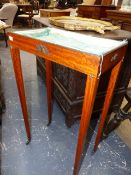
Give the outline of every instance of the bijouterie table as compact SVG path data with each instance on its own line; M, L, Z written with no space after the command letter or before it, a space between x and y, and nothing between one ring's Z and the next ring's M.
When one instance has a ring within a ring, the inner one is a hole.
M41 59L45 59L46 69L47 101L48 99L48 124L50 124L52 119L52 62L60 64L82 73L86 74L87 77L81 118L77 145L76 152L73 175L77 175L79 171L81 158L86 137L89 125L93 107L95 99L100 78L102 74L110 69L112 70L111 73L104 104L102 112L96 140L94 148L94 152L96 150L100 140L104 124L106 117L111 101L113 94L114 89L119 72L123 61L127 46L127 41L118 41L107 39L99 38L62 30L53 28L43 28L27 31L20 31L13 33L8 33L9 38L9 42L16 80L23 114L28 141L31 141L31 136L28 118L28 113L24 88L24 83L22 73L21 63L20 58L20 50L23 50L41 57Z
M54 90L53 92L54 98L58 104L65 116L65 122L68 127L70 127L81 117L83 100L85 86L86 80L86 75L79 72L58 64L53 63L53 84ZM120 72L113 96L113 97L108 114L108 116L113 112L117 112L121 105L127 88L130 80L131 74L131 67L128 65L131 65L131 32L126 31L122 30L114 30L112 31L105 31L105 34L101 34L96 32L90 31L76 31L78 32L87 35L104 38L119 40L127 39L128 41L128 47L126 52L126 56ZM97 94L96 96L95 103L93 108L92 119L97 118L99 117L102 110L107 88L107 83L109 79L110 75L110 70L109 70L101 76ZM45 65L44 60L40 58L37 55L36 59L37 63L37 72L41 79L45 81ZM59 28L49 23L49 18L39 17L33 17L34 21L34 23L38 25L40 28L40 26L45 27L54 27Z

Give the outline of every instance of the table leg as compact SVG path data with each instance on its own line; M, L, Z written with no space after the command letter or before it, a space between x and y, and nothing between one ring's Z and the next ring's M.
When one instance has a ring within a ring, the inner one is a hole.
M79 133L78 138L76 153L74 166L74 170L73 175L78 175L79 170L80 166L81 157L82 155L85 142L85 141L87 134L88 129L90 122L91 115L93 108L95 98L99 81L99 79L88 76L87 76L85 92L84 100L83 105L81 118L80 125Z
M117 79L122 63L122 61L121 61L112 69L110 79L108 85L107 91L104 103L102 112L100 121L97 134L94 147L94 151L96 151L97 148L100 141L104 125L106 120L106 116L107 116L110 105L112 98L115 86Z
M11 52L13 65L16 79L17 86L20 100L21 104L22 111L24 120L24 122L26 130L27 137L28 139L27 144L29 143L31 139L30 126L29 127L28 113L26 101L24 86L24 84L22 72L21 62L20 58L20 54L19 49L15 48L11 48Z
M47 92L47 96L48 110L48 126L49 126L52 120L52 62L48 60L45 60L46 70L46 80Z

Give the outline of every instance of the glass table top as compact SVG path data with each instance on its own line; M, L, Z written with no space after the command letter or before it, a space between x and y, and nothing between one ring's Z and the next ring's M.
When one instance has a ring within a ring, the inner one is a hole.
M33 29L35 30L18 31L14 32L14 33L29 37L39 40L55 44L80 51L83 52L100 56L104 55L110 52L127 44L127 42L126 40L120 41L109 39L100 38L78 33L54 28L51 28L47 27L49 28Z

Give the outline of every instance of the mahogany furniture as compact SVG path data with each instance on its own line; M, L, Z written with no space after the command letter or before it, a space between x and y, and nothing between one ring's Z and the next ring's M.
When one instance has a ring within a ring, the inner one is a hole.
M34 14L33 13L33 5L31 4L17 4L18 8L18 12L17 17L16 17L19 22L24 23L22 22L26 22L30 25L28 26L32 26L32 18Z
M52 9L40 9L40 17L48 17L61 16L69 16L70 14L70 10L66 10Z
M21 104L25 125L28 141L31 141L31 136L28 118L28 112L26 103L26 99L24 89L24 83L22 73L21 63L20 58L20 49L36 55L40 57L45 59L46 67L46 77L48 109L48 121L50 125L52 118L52 80L52 62L60 64L78 71L86 75L86 85L85 89L83 106L81 118L78 138L78 142L76 152L74 167L73 175L78 175L84 145L87 134L96 94L98 88L99 80L102 74L110 69L111 71L110 79L108 84L107 91L104 103L97 135L94 150L95 152L100 140L103 128L109 108L113 94L117 78L123 61L127 46L127 41L116 41L90 37L83 35L78 34L51 28L46 29L39 29L31 31L20 32L12 33L8 33L9 38L9 42L13 65ZM94 44L101 43L101 45L97 45L97 49L94 49ZM105 43L109 45L105 48ZM51 36L54 39L50 40ZM49 39L47 38L49 34ZM66 44L68 40L68 45Z
M62 110L65 114L65 120L67 127L71 127L76 120L80 118L82 110L82 106L83 100L86 77L85 75L81 73L58 64L53 63L53 85L54 89L53 93L55 98ZM131 75L131 69L129 65L131 65L131 33L127 31L121 30L118 30L114 31L108 31L103 35L101 35L95 32L84 31L80 33L83 33L87 35L88 35L119 40L127 39L129 43L128 44L128 48L127 50L125 59L118 79L117 85L115 89L112 101L110 108L109 113L117 111L120 107L122 103ZM93 110L92 116L98 118L100 113L101 113L104 100L107 88L107 82L109 79L110 74L110 70L109 70L101 76L97 94ZM38 57L37 58L37 70L38 74L44 81L45 73L45 67L44 60L43 60ZM49 22L48 18L40 18L34 17L34 20L41 25L45 26L49 26L52 27L52 26Z
M17 3L16 5L18 6L18 13L17 11L18 15L24 12L22 11L29 7L32 7L32 4L28 3L22 4Z
M97 19L106 18L106 10L115 10L116 8L116 7L112 5L113 6L109 5L85 5L79 4L78 7L78 12L77 10L78 16L83 17L92 18Z
M129 31L131 31L131 12L124 11L118 10L108 10L106 11L107 15L107 18L111 20L111 21L119 24L120 22L121 28L121 29Z
M32 3L33 9L33 15L38 15L39 13L39 1L37 0L31 0L30 3L31 5Z

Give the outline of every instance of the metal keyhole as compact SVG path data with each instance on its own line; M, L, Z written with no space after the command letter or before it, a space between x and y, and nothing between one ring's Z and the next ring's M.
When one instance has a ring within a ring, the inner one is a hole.
M36 47L38 51L40 51L46 54L50 53L49 52L46 46L41 45L37 45Z

